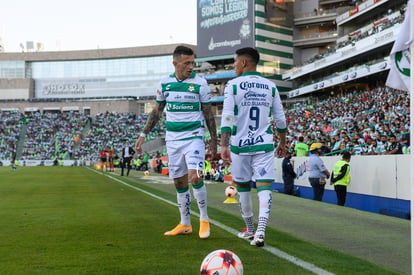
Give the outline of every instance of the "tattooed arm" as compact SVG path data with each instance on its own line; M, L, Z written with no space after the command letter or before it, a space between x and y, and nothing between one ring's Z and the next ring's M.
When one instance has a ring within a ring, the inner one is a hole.
M217 132L215 120L214 115L212 111L211 104L202 104L202 111L207 125L208 131L209 129L211 139L210 142L210 154L211 152L213 158L216 156L217 152Z
M229 147L230 145L230 139L231 133L229 132L222 132L221 135L221 157L225 164L231 164L231 156Z
M142 145L145 139L145 137L155 126L158 122L162 114L166 104L167 103L163 102L159 103L157 102L149 116L146 124L141 134L138 138L135 145L135 149L137 154L143 153L142 152Z

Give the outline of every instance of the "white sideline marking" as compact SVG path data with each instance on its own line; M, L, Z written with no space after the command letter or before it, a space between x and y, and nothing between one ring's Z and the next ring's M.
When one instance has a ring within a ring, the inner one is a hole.
M328 271L318 267L313 264L300 259L274 247L267 245L261 248L276 256L280 258L284 259L313 273L321 275L333 275L335 274ZM113 180L131 188L146 194L161 201L162 201L174 206L177 206L177 203L163 198L153 194L138 187L129 184L125 182L106 173L104 174L92 169L91 170L101 175L105 175ZM210 223L213 224L237 237L238 231L219 222L210 218ZM192 211L191 214L195 216L199 217L199 214Z

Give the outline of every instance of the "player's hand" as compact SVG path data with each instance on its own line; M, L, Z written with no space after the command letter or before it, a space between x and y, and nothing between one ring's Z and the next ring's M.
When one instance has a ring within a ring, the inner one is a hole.
M226 164L230 165L232 161L231 158L230 150L229 147L223 147L222 145L221 150L221 158L225 164Z
M136 142L135 145L135 150L137 154L141 154L142 152L142 145L144 141L144 137L140 136L139 137Z
M286 154L286 146L284 145L278 145L278 147L276 149L277 157L280 158L284 158Z

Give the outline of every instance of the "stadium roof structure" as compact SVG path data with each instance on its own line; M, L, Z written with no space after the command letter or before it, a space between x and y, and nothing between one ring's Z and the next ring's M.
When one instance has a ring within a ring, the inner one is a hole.
M179 45L184 45L196 50L196 45L174 43L176 44L155 45L149 46L131 47L107 49L93 49L87 50L65 51L55 51L33 52L4 52L0 53L0 61L56 61L79 60L95 60L113 58L142 57L144 57L171 55L175 48Z
M148 111L148 104L153 101L159 80L174 71L172 60L172 54L177 45L184 45L196 50L196 45L176 43L171 44L110 49L102 49L67 51L33 52L20 52L0 53L0 108L16 108L22 111L35 108L45 111L56 109L66 110L73 103L80 110L87 110L93 114L107 111L128 111L138 113Z

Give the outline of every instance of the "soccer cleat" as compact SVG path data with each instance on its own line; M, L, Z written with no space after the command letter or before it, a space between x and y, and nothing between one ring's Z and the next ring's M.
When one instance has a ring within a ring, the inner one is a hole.
M209 221L205 220L201 220L200 222L199 237L202 239L208 238L210 235L210 226Z
M258 236L255 236L253 240L249 243L252 245L256 245L258 247L263 247L264 245L264 236L262 235Z
M164 235L170 236L181 235L191 234L192 232L192 225L186 226L180 223L175 228L170 231L165 232Z
M253 240L255 234L256 233L247 231L247 228L245 228L240 232L238 233L238 237L244 239L249 240Z

